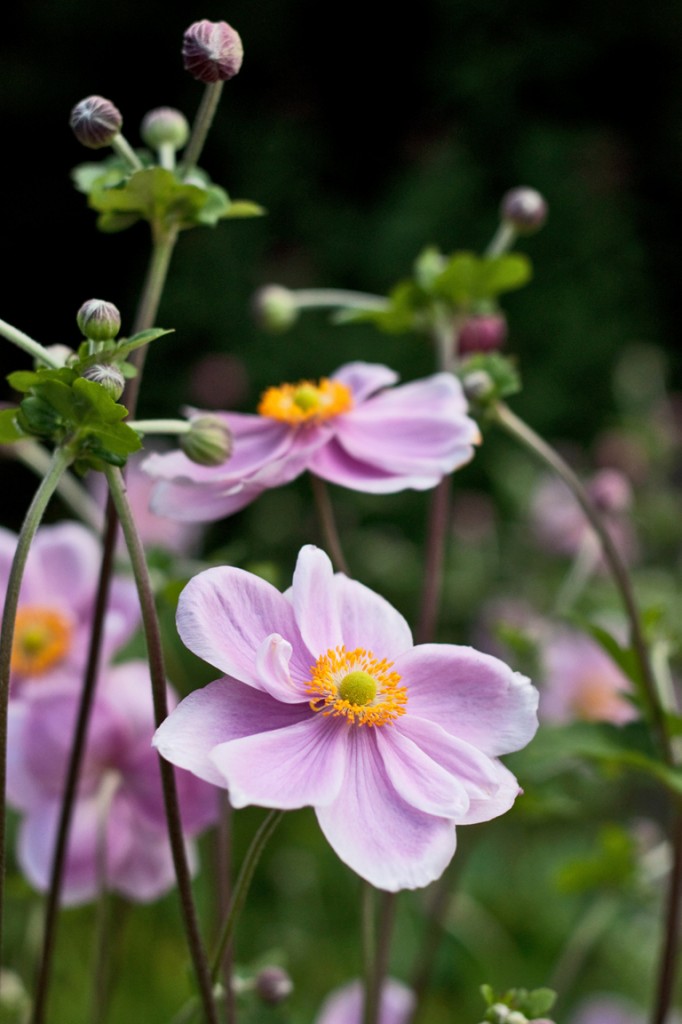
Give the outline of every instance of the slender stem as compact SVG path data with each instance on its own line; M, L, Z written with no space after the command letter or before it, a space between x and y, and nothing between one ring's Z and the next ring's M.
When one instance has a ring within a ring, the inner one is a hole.
M389 305L388 300L384 297L362 292L340 289L325 288L321 289L304 289L294 290L293 294L298 308L350 308L363 310L380 311L386 310Z
M109 504L107 511L102 559L95 602L88 654L72 744L70 749L45 908L42 945L31 1019L32 1024L43 1024L56 941L59 904L70 828L87 737L87 732L96 689L106 610L111 580L116 538L117 520Z
M672 831L672 845L673 857L668 890L667 907L667 915L662 943L657 990L650 1024L665 1024L674 994L678 963L678 953L680 933L680 915L682 900L682 805L677 800Z
M431 499L427 528L427 536L420 617L416 633L417 643L430 642L435 636L442 583L450 508L451 482L450 477L444 477L434 490Z
M485 252L485 257L494 257L502 255L509 250L513 246L517 236L517 232L513 225L506 221L502 221L487 248Z
M232 866L233 855L232 844L232 825L233 811L226 792L221 791L221 814L216 838L215 867L217 898L217 925L223 920L229 909L231 894ZM233 979L233 960L232 949L228 948L222 957L221 972L227 1020L235 1020L236 1006Z
M388 971L392 935L395 921L398 894L394 892L384 892L382 894L376 942L376 953L374 967L374 988L377 994L378 1012L380 1014L381 996Z
M326 546L336 569L346 574L350 575L343 551L331 501L325 481L311 473L310 477L318 518Z
M107 467L106 474L111 494L127 545L140 602L150 669L155 721L158 728L168 715L165 668L159 626L150 579L143 549L129 506L121 473L113 467ZM170 841L187 940L197 979L206 1020L212 1024L219 1024L213 993L209 967L199 930L184 842L174 771L170 763L159 757L163 793Z
M217 979L223 959L230 946L237 920L244 906L250 885L256 868L265 847L284 815L284 811L272 810L262 822L249 847L233 889L231 902L212 960L211 975L213 979Z
M193 124L191 137L183 156L180 168L180 175L185 178L198 163L207 135L215 115L221 97L224 81L219 81L212 83L208 83L205 90Z
M189 433L191 426L189 420L169 419L161 419L153 420L126 420L127 425L141 434L161 434L178 435Z
M668 764L672 763L671 747L665 721L665 713L660 701L637 606L628 572L619 552L580 480L559 454L503 403L498 402L492 412L494 420L512 436L523 444L558 474L572 492L601 542L604 557L621 597L629 625L632 645L639 666L644 694L648 705L647 710L665 759Z
M123 135L119 134L110 142L113 150L124 160L129 164L133 171L138 171L143 169L143 165L135 152Z
M2 940L2 920L5 868L5 802L7 746L7 723L12 650L16 617L22 580L31 544L50 499L56 490L60 478L72 460L72 455L67 449L59 448L54 452L49 470L37 490L25 517L18 539L9 575L2 617L2 626L0 634L0 948Z
M57 494L86 525L97 531L101 530L103 519L103 512L101 508L71 472L65 471L61 477L57 486ZM12 445L10 451L13 456L42 478L49 470L52 455L43 446L36 442L28 440L23 440Z
M567 941L555 965L549 980L549 987L560 993L568 993L574 987L581 968L589 956L595 944L613 920L617 911L617 903L610 895L597 900L581 914L575 926L569 933Z
M4 321L0 319L0 335L26 352L34 358L39 360L44 364L52 368L60 368L62 362L50 353L39 343L35 341L23 332Z
M363 882L362 888L361 911L364 985L364 996L362 1024L377 1024L380 1000L380 993L377 987L375 907L375 889L369 882Z

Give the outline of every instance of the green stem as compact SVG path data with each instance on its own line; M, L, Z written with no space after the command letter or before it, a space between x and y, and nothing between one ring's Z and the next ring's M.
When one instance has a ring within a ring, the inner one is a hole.
M363 882L362 889L361 909L364 993L362 1024L377 1024L379 1010L380 996L377 985L377 962L375 912L375 889L369 882Z
M37 490L25 517L18 539L9 575L2 618L2 626L0 636L0 947L2 940L2 919L5 867L5 807L7 740L7 722L12 650L16 617L22 580L31 544L48 504L56 489L61 476L73 459L72 453L68 449L58 448L54 452L49 470Z
M62 362L51 354L39 343L35 341L23 332L4 321L0 319L0 335L27 353L47 366L53 368L61 368Z
M331 501L325 481L310 472L310 477L317 514L325 544L336 570L350 575L343 551Z
M192 128L192 133L187 147L183 155L179 171L181 177L186 177L198 163L207 136L218 106L224 84L223 80L207 84Z
M489 258L499 256L511 249L516 240L517 232L513 225L506 221L502 221L487 248L484 255Z
M113 467L106 467L106 474L111 494L127 545L140 602L150 669L155 720L157 727L167 718L168 712L165 668L159 626L150 579L143 548L129 506L121 473ZM212 1024L218 1024L218 1016L213 994L210 971L199 930L184 842L174 772L170 763L159 756L159 761L170 842L176 875L187 940L197 979L206 1021Z
M653 727L666 763L673 764L671 747L665 720L665 713L660 702L641 622L628 571L600 515L592 503L581 481L560 455L502 402L498 402L492 411L493 420L550 467L567 485L577 500L590 524L597 534L601 543L604 557L620 595L629 625L632 646L638 663L649 719Z
M138 171L143 169L143 165L137 155L123 135L119 134L111 141L111 148L124 160L129 164L133 171Z
M297 307L301 309L306 308L341 308L378 311L383 311L389 308L389 301L384 297L351 290L324 288L326 289L301 289L293 291Z
M71 472L66 471L61 477L57 486L57 494L85 524L97 532L101 529L103 517L102 509ZM8 447L8 453L28 467L41 479L50 471L51 455L40 443L24 439Z
M179 435L188 433L191 429L191 423L187 420L171 419L151 419L149 420L126 420L127 425L142 435L149 434Z

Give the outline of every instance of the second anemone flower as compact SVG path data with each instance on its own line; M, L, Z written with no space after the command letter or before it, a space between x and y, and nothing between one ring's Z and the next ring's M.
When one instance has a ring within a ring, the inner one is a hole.
M283 594L260 578L234 567L209 568L191 580L180 597L177 622L181 639L194 652L226 675L184 699L156 732L154 743L164 758L228 790L232 805L291 809L313 806L326 838L342 860L373 885L389 891L426 886L443 872L455 850L455 825L486 821L508 811L520 790L517 781L497 756L524 747L537 729L537 693L528 680L497 659L470 648L444 644L413 645L410 629L401 615L379 595L342 574L334 574L329 558L319 549L309 545L300 551L291 589Z
M307 470L328 481L355 490L372 493L391 493L410 488L421 490L433 487L446 475L469 461L480 438L476 423L467 415L467 404L458 380L446 372L396 387L397 374L386 366L355 361L340 368L331 377L268 388L261 398L257 414L219 413L230 429L234 443L233 455L225 465L206 467L192 462L182 452L149 456L142 468L158 481L151 503L155 513L182 520L211 521L233 514L247 505L265 490L288 483Z

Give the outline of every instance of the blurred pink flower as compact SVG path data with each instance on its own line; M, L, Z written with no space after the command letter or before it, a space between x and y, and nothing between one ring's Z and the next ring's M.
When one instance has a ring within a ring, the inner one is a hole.
M641 1009L629 1000L613 994L599 994L586 999L571 1016L568 1024L646 1024L648 1017L645 1011ZM668 1019L668 1024L682 1024L682 1019L680 1014L673 1012Z
M547 642L543 654L545 682L540 690L540 720L560 724L575 720L606 721L621 725L638 717L638 710L626 697L633 690L630 681L596 641L588 636L572 630L565 629L556 632Z
M600 560L601 544L569 488L558 477L547 477L539 485L532 499L530 514L536 541L545 549L553 553L574 557L586 548L593 548L595 562ZM631 487L626 477L616 469L601 469L586 484L587 491L597 509L603 514L612 539L625 559L630 562L635 557L636 543L633 527L628 517L632 499Z
M262 397L257 414L217 413L228 424L234 440L234 454L224 465L207 467L192 462L181 452L148 456L143 467L158 483L151 505L156 513L187 521L211 521L234 513L258 497L264 490L286 484L307 470L333 483L367 493L392 493L408 488L421 490L433 487L445 476L471 459L480 434L474 421L467 416L467 405L459 382L450 374L443 373L393 388L398 376L386 366L357 362L346 365L317 384L309 381L269 388Z
M364 987L361 981L354 981L334 991L326 998L313 1024L363 1024ZM415 1009L415 996L411 989L399 981L389 978L383 983L377 1024L408 1024Z
M135 661L110 668L102 676L94 703L66 861L63 894L64 904L82 903L96 898L101 888L117 891L130 899L143 902L154 900L174 885L175 876L167 833L157 754L151 746L154 723L149 670L145 662ZM12 702L9 715L8 746L8 803L23 814L18 835L18 862L27 879L42 892L48 888L66 770L77 710L78 694L68 686L33 690L26 700ZM189 838L217 819L217 790L188 773L176 773L183 824Z
M42 688L56 675L63 681L67 672L78 686L87 658L95 595L100 572L101 550L99 542L89 530L77 523L66 522L53 526L41 527L37 532L28 556L21 588L12 652L12 693L16 698L26 682L39 681ZM110 604L105 618L103 656L106 660L129 639L140 622L139 603L133 581L116 576L112 582ZM4 597L17 541L16 535L0 527L0 594Z
M283 595L266 581L234 567L212 568L193 578L180 596L177 621L180 638L195 653L227 675L188 696L158 729L153 743L172 762L228 790L233 807L252 805L285 809L313 806L324 834L340 858L374 886L391 891L424 886L441 875L455 851L455 826L489 820L509 810L520 790L517 781L497 757L525 746L536 732L537 693L528 680L497 659L469 648L445 644L413 645L410 629L402 616L377 594L340 573L335 575L327 555L310 545L300 551L291 589Z

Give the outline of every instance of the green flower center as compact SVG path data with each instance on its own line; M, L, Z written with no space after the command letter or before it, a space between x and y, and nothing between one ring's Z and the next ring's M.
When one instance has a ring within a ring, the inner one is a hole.
M313 386L304 384L296 389L293 395L293 402L302 412L307 412L316 407L319 403L319 390Z
M349 673L343 677L338 686L338 694L341 699L354 706L363 706L371 703L377 695L377 685L375 680L368 672L357 670Z

